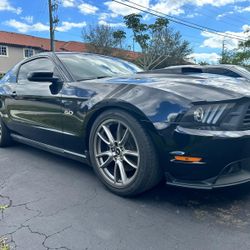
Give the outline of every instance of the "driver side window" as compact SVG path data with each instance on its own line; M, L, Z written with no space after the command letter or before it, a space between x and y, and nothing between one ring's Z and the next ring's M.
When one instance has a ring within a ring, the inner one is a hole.
M51 70L54 74L54 76L58 76L58 74L55 66L53 62L46 58L39 58L34 60L33 60L26 63L22 65L21 66L19 70L18 79L18 83L23 84L29 82L29 81L27 78L29 73L32 72L51 72Z

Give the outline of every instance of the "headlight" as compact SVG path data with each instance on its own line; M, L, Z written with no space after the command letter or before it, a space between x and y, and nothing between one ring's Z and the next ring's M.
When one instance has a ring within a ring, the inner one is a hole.
M194 120L198 122L202 122L203 118L204 118L205 112L203 108L201 107L197 108L194 112Z
M197 105L193 106L190 110L188 110L186 114L182 117L181 122L182 123L193 125L216 125L219 123L220 119L227 110L232 107L233 104L223 103L221 104L215 104Z

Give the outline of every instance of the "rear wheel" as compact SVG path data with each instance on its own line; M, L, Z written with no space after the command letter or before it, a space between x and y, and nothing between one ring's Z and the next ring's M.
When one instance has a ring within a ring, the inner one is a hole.
M109 110L101 114L94 123L91 131L89 144L90 146L90 155L92 164L99 178L109 189L117 194L124 196L131 196L142 192L152 187L158 183L162 175L160 169L156 152L150 137L138 121L132 116L126 112L119 110Z
M5 147L10 145L11 143L11 139L9 131L3 122L1 118L0 119L0 147Z

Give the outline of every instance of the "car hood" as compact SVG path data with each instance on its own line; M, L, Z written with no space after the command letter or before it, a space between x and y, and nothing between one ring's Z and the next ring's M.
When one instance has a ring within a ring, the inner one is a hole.
M207 77L197 77L189 76L177 75L147 74L136 74L134 75L102 79L98 80L106 83L117 84L131 84L141 86L145 86L156 89L162 90L179 96L189 100L193 102L200 101L218 101L230 99L236 99L244 97L250 97L250 85L247 81L226 77L211 78Z

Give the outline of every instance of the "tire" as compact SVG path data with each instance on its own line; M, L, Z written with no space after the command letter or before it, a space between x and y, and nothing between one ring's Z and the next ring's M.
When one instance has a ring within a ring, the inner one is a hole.
M0 147L6 147L10 145L11 145L12 142L10 134L8 129L0 117Z
M121 110L114 109L103 112L95 121L90 132L89 145L89 150L91 162L98 177L105 186L114 193L123 196L134 196L147 190L159 183L163 175L159 162L155 148L148 133L136 119L128 113Z

